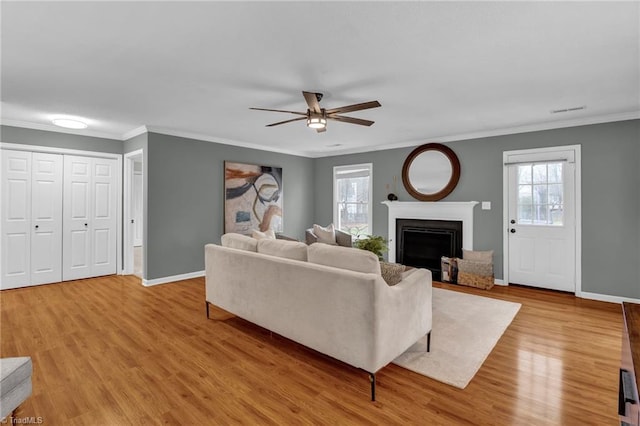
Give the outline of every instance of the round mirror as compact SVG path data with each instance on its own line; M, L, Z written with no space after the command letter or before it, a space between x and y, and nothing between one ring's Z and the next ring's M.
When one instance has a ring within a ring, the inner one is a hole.
M452 192L459 180L460 174L460 164L457 156L451 149L444 145L436 143L428 143L413 150L404 162L402 173L403 184L408 192L415 198L422 201L436 201L442 199Z

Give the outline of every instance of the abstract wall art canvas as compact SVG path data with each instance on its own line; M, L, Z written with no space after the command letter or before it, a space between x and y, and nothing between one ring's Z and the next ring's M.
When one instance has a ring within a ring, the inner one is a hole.
M283 232L283 205L282 168L278 167L255 165L225 161L225 233L233 232L248 235L254 230L264 231L271 229L275 232Z

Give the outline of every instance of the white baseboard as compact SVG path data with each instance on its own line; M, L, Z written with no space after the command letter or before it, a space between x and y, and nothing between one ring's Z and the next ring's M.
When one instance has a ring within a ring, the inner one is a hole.
M150 280L144 279L142 280L142 284L147 287L157 285L169 283L177 281L200 277L205 276L205 270L199 271L177 275L159 278Z
M498 278L494 279L494 284L503 286L507 286L502 279L496 279Z
M608 295L595 293L585 292L576 293L576 297L593 300L608 302L621 304L623 302L640 303L640 299Z

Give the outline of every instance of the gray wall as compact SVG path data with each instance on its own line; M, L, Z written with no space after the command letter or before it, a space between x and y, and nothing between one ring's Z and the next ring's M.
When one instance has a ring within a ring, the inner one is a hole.
M496 277L502 279L502 152L510 150L580 144L582 148L582 291L640 299L640 120L619 122L460 141L447 143L457 154L461 163L461 176L458 186L444 201L491 201L493 207L488 211L476 207L474 217L474 248L478 250L495 250L494 258ZM393 175L398 177L396 193L401 201L415 201L404 189L401 179L401 171L404 160L414 147L315 159L315 223L326 224L332 222L332 166L362 163L373 163L373 233L387 237L387 208L379 202L386 200L387 190L385 186L393 183Z
M123 142L120 140L84 136L66 133L54 132L2 125L0 128L0 142L42 146L69 149L100 152L116 154L122 154L123 150Z
M299 239L303 238L304 229L310 225L314 210L314 194L310 191L314 174L314 160L306 158L153 133L149 133L145 172L148 177L147 204L146 279L152 279L197 271L204 269L204 244L211 242L219 242L223 233L224 215L224 161L234 161L283 167L284 233Z
M148 139L148 135L146 132L131 138L124 141L123 153L129 153L137 150L146 148Z

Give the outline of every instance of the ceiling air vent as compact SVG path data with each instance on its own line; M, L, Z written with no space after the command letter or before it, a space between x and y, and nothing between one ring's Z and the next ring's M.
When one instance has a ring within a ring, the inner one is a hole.
M568 108L567 108L552 110L551 109L551 114L555 114L562 113L577 111L586 109L586 105L581 106Z

